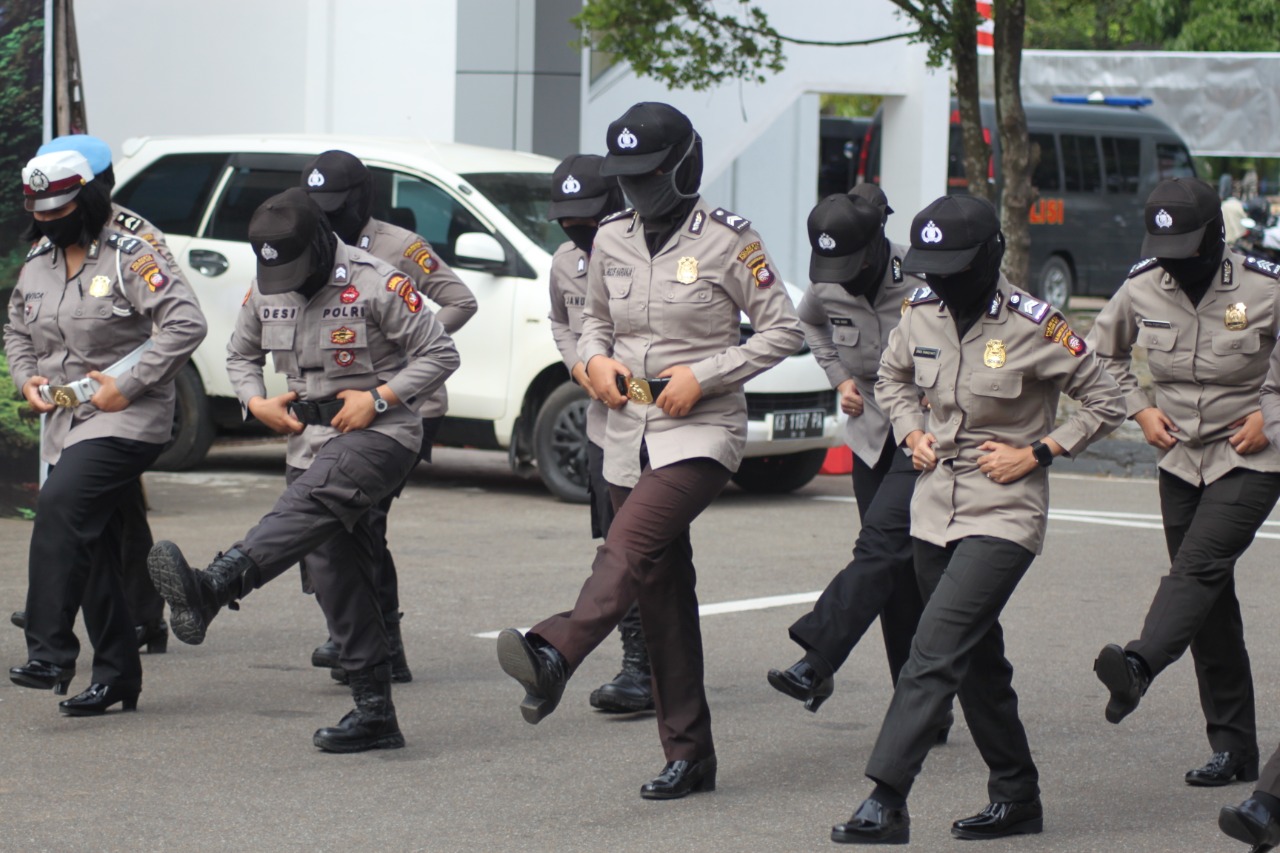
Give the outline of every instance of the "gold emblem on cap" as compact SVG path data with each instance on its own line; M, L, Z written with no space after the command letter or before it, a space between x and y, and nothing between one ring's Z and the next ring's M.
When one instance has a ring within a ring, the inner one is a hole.
M984 365L990 368L999 368L1004 366L1006 362L1006 353L1005 346L1002 340L992 339L986 342L983 360Z
M111 279L106 276L100 275L93 277L89 288L89 292L91 296L100 298L109 295L111 288Z
M1225 313L1225 326L1228 330L1237 331L1244 330L1247 326L1248 322L1247 315L1247 306L1243 303L1235 303L1228 306Z
M678 259L676 277L681 284L693 284L698 278L698 262L696 258L690 257L682 257Z

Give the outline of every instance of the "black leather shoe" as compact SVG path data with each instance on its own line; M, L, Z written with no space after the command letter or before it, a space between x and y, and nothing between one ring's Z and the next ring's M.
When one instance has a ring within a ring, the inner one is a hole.
M562 654L549 644L541 643L536 647L519 631L509 628L500 632L497 642L497 655L503 671L521 684L527 692L519 707L527 723L536 724L553 712L561 698L569 676L568 665Z
M784 671L770 670L767 676L769 684L779 691L804 703L805 709L814 713L834 693L833 679L820 675L807 661L801 660Z
M643 785L640 790L640 796L645 799L657 799L661 800L681 798L693 792L714 791L716 786L717 761L714 755L697 761L678 760L667 763L658 777Z
M1031 801L991 803L976 815L953 822L951 830L952 836L959 839L977 840L998 838L1019 834L1037 834L1043 831L1043 813L1041 801L1037 798Z
M311 663L313 667L331 669L340 667L339 658L340 650L335 641L330 637L322 644L314 649L311 656Z
M9 669L11 681L18 685L38 689L52 689L56 695L66 695L69 683L75 676L75 665L64 667L38 660L31 660L22 666Z
M1125 652L1118 644L1108 644L1100 652L1094 663L1094 670L1100 681L1112 692L1105 711L1106 720L1114 724L1118 723L1135 709L1151 683L1145 667L1136 656Z
M1265 853L1280 844L1280 823L1270 810L1251 796L1238 806L1225 806L1220 810L1218 822L1221 830L1231 838L1254 845L1252 853Z
M1216 752L1204 766L1187 772L1184 779L1188 785L1203 787L1225 786L1233 781L1252 782L1259 778L1259 759L1257 753L1249 754L1238 752Z
M12 624L21 629L26 629L27 617L26 611L15 611L11 613L10 620Z
M94 683L86 690L74 697L59 703L60 712L67 716L88 716L104 714L110 706L122 702L122 712L136 711L140 687L127 688L114 685Z
M868 798L861 803L848 822L832 826L831 837L832 842L854 844L908 844L910 839L910 818L906 808L890 808L876 800Z
M169 637L169 630L165 620L161 619L151 623L136 625L136 629L139 650L145 646L148 654L163 654L167 652L167 645Z

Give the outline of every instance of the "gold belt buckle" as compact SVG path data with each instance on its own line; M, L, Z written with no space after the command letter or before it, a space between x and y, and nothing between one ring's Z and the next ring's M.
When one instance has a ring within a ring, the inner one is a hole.
M634 402L644 404L652 404L654 400L649 383L643 379L632 377L627 380L627 397Z
M58 407L70 409L75 408L78 404L77 398L73 390L67 386L50 386L49 391L53 404Z

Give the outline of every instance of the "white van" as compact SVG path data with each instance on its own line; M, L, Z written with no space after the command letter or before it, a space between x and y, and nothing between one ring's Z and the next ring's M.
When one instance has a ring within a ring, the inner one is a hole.
M548 489L565 500L586 500L585 393L570 381L548 329L550 255L565 238L556 224L545 221L554 160L531 154L417 140L296 135L292 136L213 136L130 139L116 165L116 201L150 220L166 233L170 249L197 293L209 324L209 335L178 380L179 398L174 441L159 464L174 470L200 463L217 431L244 429L225 369L225 345L256 265L246 234L251 215L263 200L297 184L303 163L326 149L349 150L374 172L376 216L423 235L475 294L480 310L455 336L463 364L447 383L450 408L436 441L443 445L508 451L513 469L527 473L535 465ZM734 480L749 490L780 492L801 487L815 475L839 434L837 398L808 349L748 383L749 432L746 459ZM283 378L267 370L269 393L284 392Z

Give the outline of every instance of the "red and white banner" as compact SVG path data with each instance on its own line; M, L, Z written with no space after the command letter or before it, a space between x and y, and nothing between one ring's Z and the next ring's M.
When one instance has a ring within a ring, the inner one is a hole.
M993 4L988 0L977 0L976 6L980 20L977 30L977 50L979 54L989 54L993 53L994 35L994 17Z

